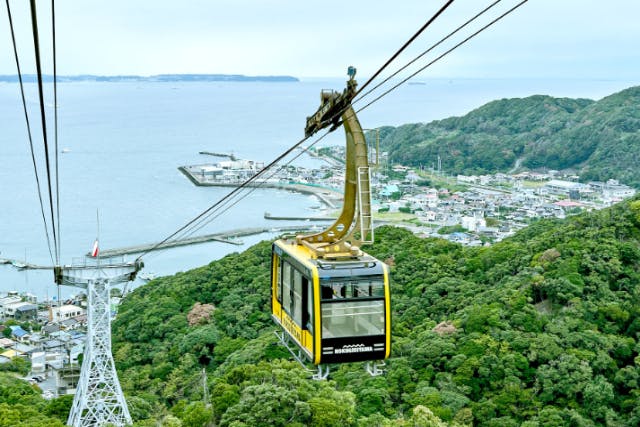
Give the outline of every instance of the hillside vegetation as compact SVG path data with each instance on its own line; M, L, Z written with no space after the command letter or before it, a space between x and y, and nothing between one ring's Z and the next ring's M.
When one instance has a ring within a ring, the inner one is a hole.
M167 425L201 426L213 422L219 426L408 426L412 425L543 426L640 425L640 200L635 199L602 211L576 216L563 221L541 221L493 247L467 248L440 239L420 239L405 230L385 226L376 233L378 242L367 250L392 265L393 349L384 376L372 378L358 364L335 367L329 382L312 381L276 342L269 314L270 243L265 241L240 254L232 254L205 267L150 282L125 299L114 325L114 353L122 385L138 426ZM209 398L204 399L204 371Z
M0 427L63 427L67 419L73 396L66 396L48 401L41 396L42 391L35 385L31 385L25 381L17 379L15 374L0 371Z
M393 161L408 165L431 167L440 155L444 171L454 174L474 174L506 172L516 166L516 160L521 159L521 166L531 169L544 168L560 170L575 169L583 180L605 180L613 178L632 186L640 187L640 119L640 87L633 87L594 102L586 99L556 98L538 95L520 99L504 99L491 102L461 117L453 117L425 124L408 124L396 128L386 127L381 130L381 144L390 154Z

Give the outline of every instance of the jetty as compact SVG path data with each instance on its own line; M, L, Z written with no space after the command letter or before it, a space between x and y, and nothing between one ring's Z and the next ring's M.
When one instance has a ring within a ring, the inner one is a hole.
M223 158L228 158L232 161L234 161L238 160L233 153L224 153L205 151L201 151L198 153L202 155L206 155Z
M264 212L264 218L269 220L282 221L313 221L324 222L333 221L337 220L337 217L312 217L290 216L278 216L272 215L268 212Z
M336 209L343 197L342 193L333 189L316 185L291 182L269 181L258 181L245 184L246 187L259 188L270 188L297 192L316 196L319 200L331 209ZM201 186L226 187L231 187L235 188L244 183L244 181L210 179L206 176L195 171L192 166L181 166L178 168L194 185Z
M309 231L311 227L307 224L297 225L277 227L257 227L236 229L224 232L172 240L160 244L156 243L145 244L102 250L100 252L100 256L109 257L148 252L170 248L208 242L215 241L237 245L241 245L245 243L235 238L251 235L266 233L289 233Z
M54 267L48 266L43 266L30 263L26 261L15 260L15 259L0 258L0 265L4 264L8 264L20 270L25 269L35 269L40 270L51 269Z

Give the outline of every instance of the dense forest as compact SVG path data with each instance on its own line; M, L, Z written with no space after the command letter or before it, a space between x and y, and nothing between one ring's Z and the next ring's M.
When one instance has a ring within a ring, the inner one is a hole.
M496 100L480 107L461 117L453 117L425 124L407 124L396 128L384 126L380 133L382 147L389 151L392 161L408 165L431 167L440 155L444 171L453 174L476 174L506 172L517 166L532 169L576 170L583 180L606 180L612 178L629 185L640 187L640 118L640 87L633 87L599 100L557 98L539 95L524 98Z
M243 253L232 254L201 268L155 280L135 290L123 302L113 326L113 349L119 375L136 426L307 426L627 426L640 424L640 197L611 207L561 220L540 220L509 239L489 247L470 248L438 239L421 239L402 229L384 226L376 232L377 242L366 250L392 266L393 350L384 376L370 377L359 364L335 366L329 381L313 381L277 342L269 315L269 284L270 242L261 242ZM62 425L72 402L68 397L44 401L34 386L15 381L10 373L0 373L0 426Z

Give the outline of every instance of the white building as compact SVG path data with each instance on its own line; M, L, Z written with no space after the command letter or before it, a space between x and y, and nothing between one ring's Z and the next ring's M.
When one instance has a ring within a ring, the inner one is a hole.
M10 317L15 317L17 312L19 312L21 308L26 308L36 310L37 306L28 302L23 302L18 297L18 301L10 303L4 305L3 310L3 316ZM33 316L35 319L35 311Z
M554 194L567 195L567 196L573 192L581 193L592 192L592 191L588 185L576 182L560 180L553 179L547 182L544 187L548 190L549 193Z
M621 184L616 180L611 179L604 185L603 194L604 198L615 199L623 199L631 197L635 195L636 190L623 184Z
M86 314L86 310L78 306L74 305L63 305L60 307L51 307L49 311L46 315L48 316L50 321L56 322L84 315Z
M484 218L480 218L473 216L464 216L460 219L462 227L472 232L476 232L479 227L486 227L486 221Z
M470 176L461 175L457 175L456 179L458 183L460 183L477 184L479 181L479 177L474 175Z
M6 309L7 306L14 303L21 302L21 298L18 296L6 296L8 297L0 298L0 317L4 317L7 316Z

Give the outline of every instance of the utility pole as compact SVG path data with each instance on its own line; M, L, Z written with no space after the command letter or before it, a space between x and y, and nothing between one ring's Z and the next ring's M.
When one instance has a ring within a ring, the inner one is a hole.
M55 267L56 284L78 287L86 290L88 299L88 322L87 337L80 377L67 423L71 427L101 426L111 424L119 427L132 424L132 420L118 380L111 349L111 325L110 290L113 286L133 280L143 264L139 261L126 262L122 259L83 258L80 263L74 263L70 266Z

